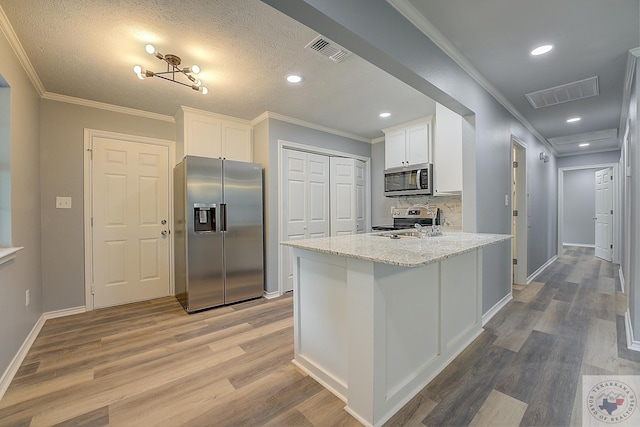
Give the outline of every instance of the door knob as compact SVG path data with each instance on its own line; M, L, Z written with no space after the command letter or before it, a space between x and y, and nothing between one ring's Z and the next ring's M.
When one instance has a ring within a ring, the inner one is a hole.
M167 222L167 220L163 219L161 222L162 225L165 225Z
M161 235L164 236L168 235L167 234L167 230L163 230L162 232L161 230Z

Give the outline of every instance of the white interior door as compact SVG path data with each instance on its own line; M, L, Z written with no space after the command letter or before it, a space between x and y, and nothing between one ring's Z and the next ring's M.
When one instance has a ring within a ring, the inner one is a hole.
M328 236L330 223L329 216L329 157L287 149L282 149L282 196L281 200L282 228L281 234L283 240L290 240ZM283 282L283 293L293 290L293 278L292 249L288 247L282 247L281 269Z
M596 204L595 229L595 255L600 258L610 261L612 260L612 245L613 241L612 224L613 211L612 210L613 203L612 172L612 168L606 168L596 172L595 178L596 188Z
M336 236L354 234L356 233L356 204L355 197L356 193L355 184L355 160L347 158L333 157L330 160L330 183L331 235Z
M366 232L366 211L367 213L366 204L366 182L365 171L366 169L365 162L358 160L354 160L354 171L355 193L356 232L358 234Z
M169 216L169 147L102 137L94 137L92 143L93 157L92 166L91 209L93 221L92 235L94 308L105 307L170 295L168 226Z

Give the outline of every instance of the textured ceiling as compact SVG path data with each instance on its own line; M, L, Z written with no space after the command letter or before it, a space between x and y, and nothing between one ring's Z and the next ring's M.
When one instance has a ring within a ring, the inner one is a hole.
M257 0L187 0L89 1L67 0L0 0L1 5L47 93L64 95L173 116L182 105L251 120L267 110L370 139L382 136L381 128L431 114L435 109L434 101L354 55L340 63L335 63L317 52L304 48L317 33ZM204 95L179 85L153 78L140 81L132 71L135 64L154 71L165 71L166 64L146 53L143 46L152 42L160 53L181 56L183 66L198 64L202 70L199 76L210 93ZM305 76L304 84L292 85L286 82L285 75L296 72ZM378 114L388 109L394 116L380 120Z
M537 0L533 1L491 0L472 2L465 0L431 1L406 0L422 15L472 63L477 70L547 139L582 134L619 127L626 64L629 50L640 46L640 13L638 0ZM538 109L533 109L526 99L524 94L588 78L598 76L600 95L594 97ZM617 148L619 137L594 143L584 152ZM542 44L554 44L554 50L546 55L535 57L529 55L530 50ZM574 145L554 146L560 155L577 153L577 138ZM566 119L577 116L583 117L579 123L566 124Z

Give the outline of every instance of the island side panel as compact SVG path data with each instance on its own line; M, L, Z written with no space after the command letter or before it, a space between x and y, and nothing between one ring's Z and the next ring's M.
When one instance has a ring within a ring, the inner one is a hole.
M347 339L347 273L346 258L297 249L293 250L294 273L294 363L305 371L339 397L346 401L347 387Z
M456 353L462 348L481 331L481 289L480 285L481 277L478 273L480 250L474 251L444 260L441 264L442 292L442 348L443 354Z

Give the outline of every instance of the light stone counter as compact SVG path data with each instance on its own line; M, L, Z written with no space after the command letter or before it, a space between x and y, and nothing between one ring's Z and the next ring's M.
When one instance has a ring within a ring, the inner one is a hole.
M296 240L281 242L286 246L318 252L379 263L408 267L417 267L444 260L450 257L460 255L492 244L511 239L512 235L496 234L449 232L445 232L440 236L418 238L412 237L392 239L388 236L395 234L401 235L403 231L395 232L379 232L375 233L311 239Z

